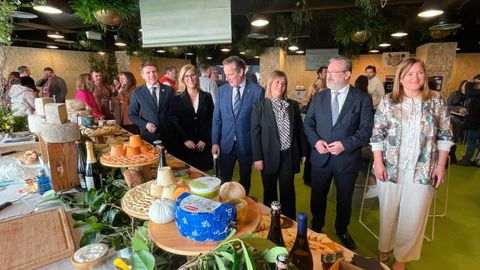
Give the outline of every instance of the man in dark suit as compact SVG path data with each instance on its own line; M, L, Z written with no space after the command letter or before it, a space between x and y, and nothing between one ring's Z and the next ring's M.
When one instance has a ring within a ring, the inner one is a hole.
M305 133L309 142L313 147L311 155L312 176L311 210L313 215L312 224L312 229L320 232L325 223L325 215L327 203L327 197L333 177L335 182L337 197L336 217L335 226L336 232L343 244L350 249L355 249L355 243L349 234L347 228L350 220L352 197L357 176L361 163L361 147L368 143L371 136L373 123L372 106L372 99L368 94L348 84L351 74L352 63L350 59L339 56L331 59L327 69L327 89L315 95L308 109L304 124Z
M157 66L151 62L144 62L141 67L141 77L145 80L145 84L134 90L131 97L128 113L129 118L141 129L141 138L152 144L156 140L162 140L168 150L169 139L168 134L169 133L168 126L168 114L170 103L174 93L171 87L158 83L158 77Z
M222 180L226 182L231 181L235 164L238 159L240 170L240 182L244 187L248 195L250 186L252 159L252 147L250 135L252 106L257 101L264 99L264 90L259 85L246 80L245 74L246 68L245 62L239 56L232 56L225 59L223 63L227 84L220 87L217 94L213 118L212 135L212 153L214 156L220 154L220 168Z
M60 77L56 76L52 68L46 66L43 71L44 71L44 77L36 82L36 86L42 87L42 93L39 95L42 97L55 97L55 102L60 103L65 103L65 97L67 93L67 87L65 81Z

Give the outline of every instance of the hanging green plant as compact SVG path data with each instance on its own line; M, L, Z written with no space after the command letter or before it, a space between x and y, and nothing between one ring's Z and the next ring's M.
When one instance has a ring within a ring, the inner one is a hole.
M293 23L293 27L296 33L301 32L299 31L303 28L308 28L310 25L313 18L312 12L308 10L307 0L301 0L296 2L296 6L294 10L291 15Z
M361 8L363 14L369 17L373 17L377 15L378 13L377 0L355 0L355 5Z
M70 4L76 15L77 15L86 23L95 25L99 27L103 30L106 30L108 25L119 25L123 20L127 20L137 14L138 5L138 1L132 0L71 0ZM106 22L102 19L108 20Z

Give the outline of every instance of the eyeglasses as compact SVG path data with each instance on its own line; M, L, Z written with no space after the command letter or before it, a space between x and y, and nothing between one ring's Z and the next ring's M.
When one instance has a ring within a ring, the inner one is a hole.
M327 71L327 74L331 75L334 74L342 73L348 71L346 70L343 70L339 71Z
M194 74L190 75L186 75L183 77L187 79L188 78L192 79L198 76L196 75L198 74Z

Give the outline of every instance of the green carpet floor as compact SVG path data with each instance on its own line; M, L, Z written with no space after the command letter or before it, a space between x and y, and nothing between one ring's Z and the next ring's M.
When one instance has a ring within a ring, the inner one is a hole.
M473 167L463 167L454 165L450 167L449 190L447 216L435 219L435 233L433 242L424 241L421 260L405 264L408 270L431 269L441 270L446 269L477 269L480 264L480 231L477 226L480 226L480 169ZM359 210L355 209L352 215L349 231L357 244L357 252L365 256L377 257L377 240L358 222ZM311 219L309 201L310 203L310 187L304 185L302 177L303 173L298 173L295 180L297 212L306 211ZM339 241L335 234L334 224L335 214L335 200L330 196L327 211L327 223L323 230L335 241ZM252 178L252 186L250 195L257 197L261 202L263 197L263 188L260 175L253 169ZM378 233L378 213L377 208L373 207L364 213L364 220L374 231ZM445 202L445 185L437 192L437 213L443 213ZM431 236L431 224L432 220L430 217L426 232L427 236ZM238 180L238 170L233 178Z

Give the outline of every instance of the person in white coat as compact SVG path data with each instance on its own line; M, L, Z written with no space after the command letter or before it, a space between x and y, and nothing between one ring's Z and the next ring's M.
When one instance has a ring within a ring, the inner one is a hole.
M34 101L36 94L32 89L27 87L20 84L20 79L13 81L12 85L9 91L11 106L13 113L13 115L18 116L29 115L34 113L35 109Z

